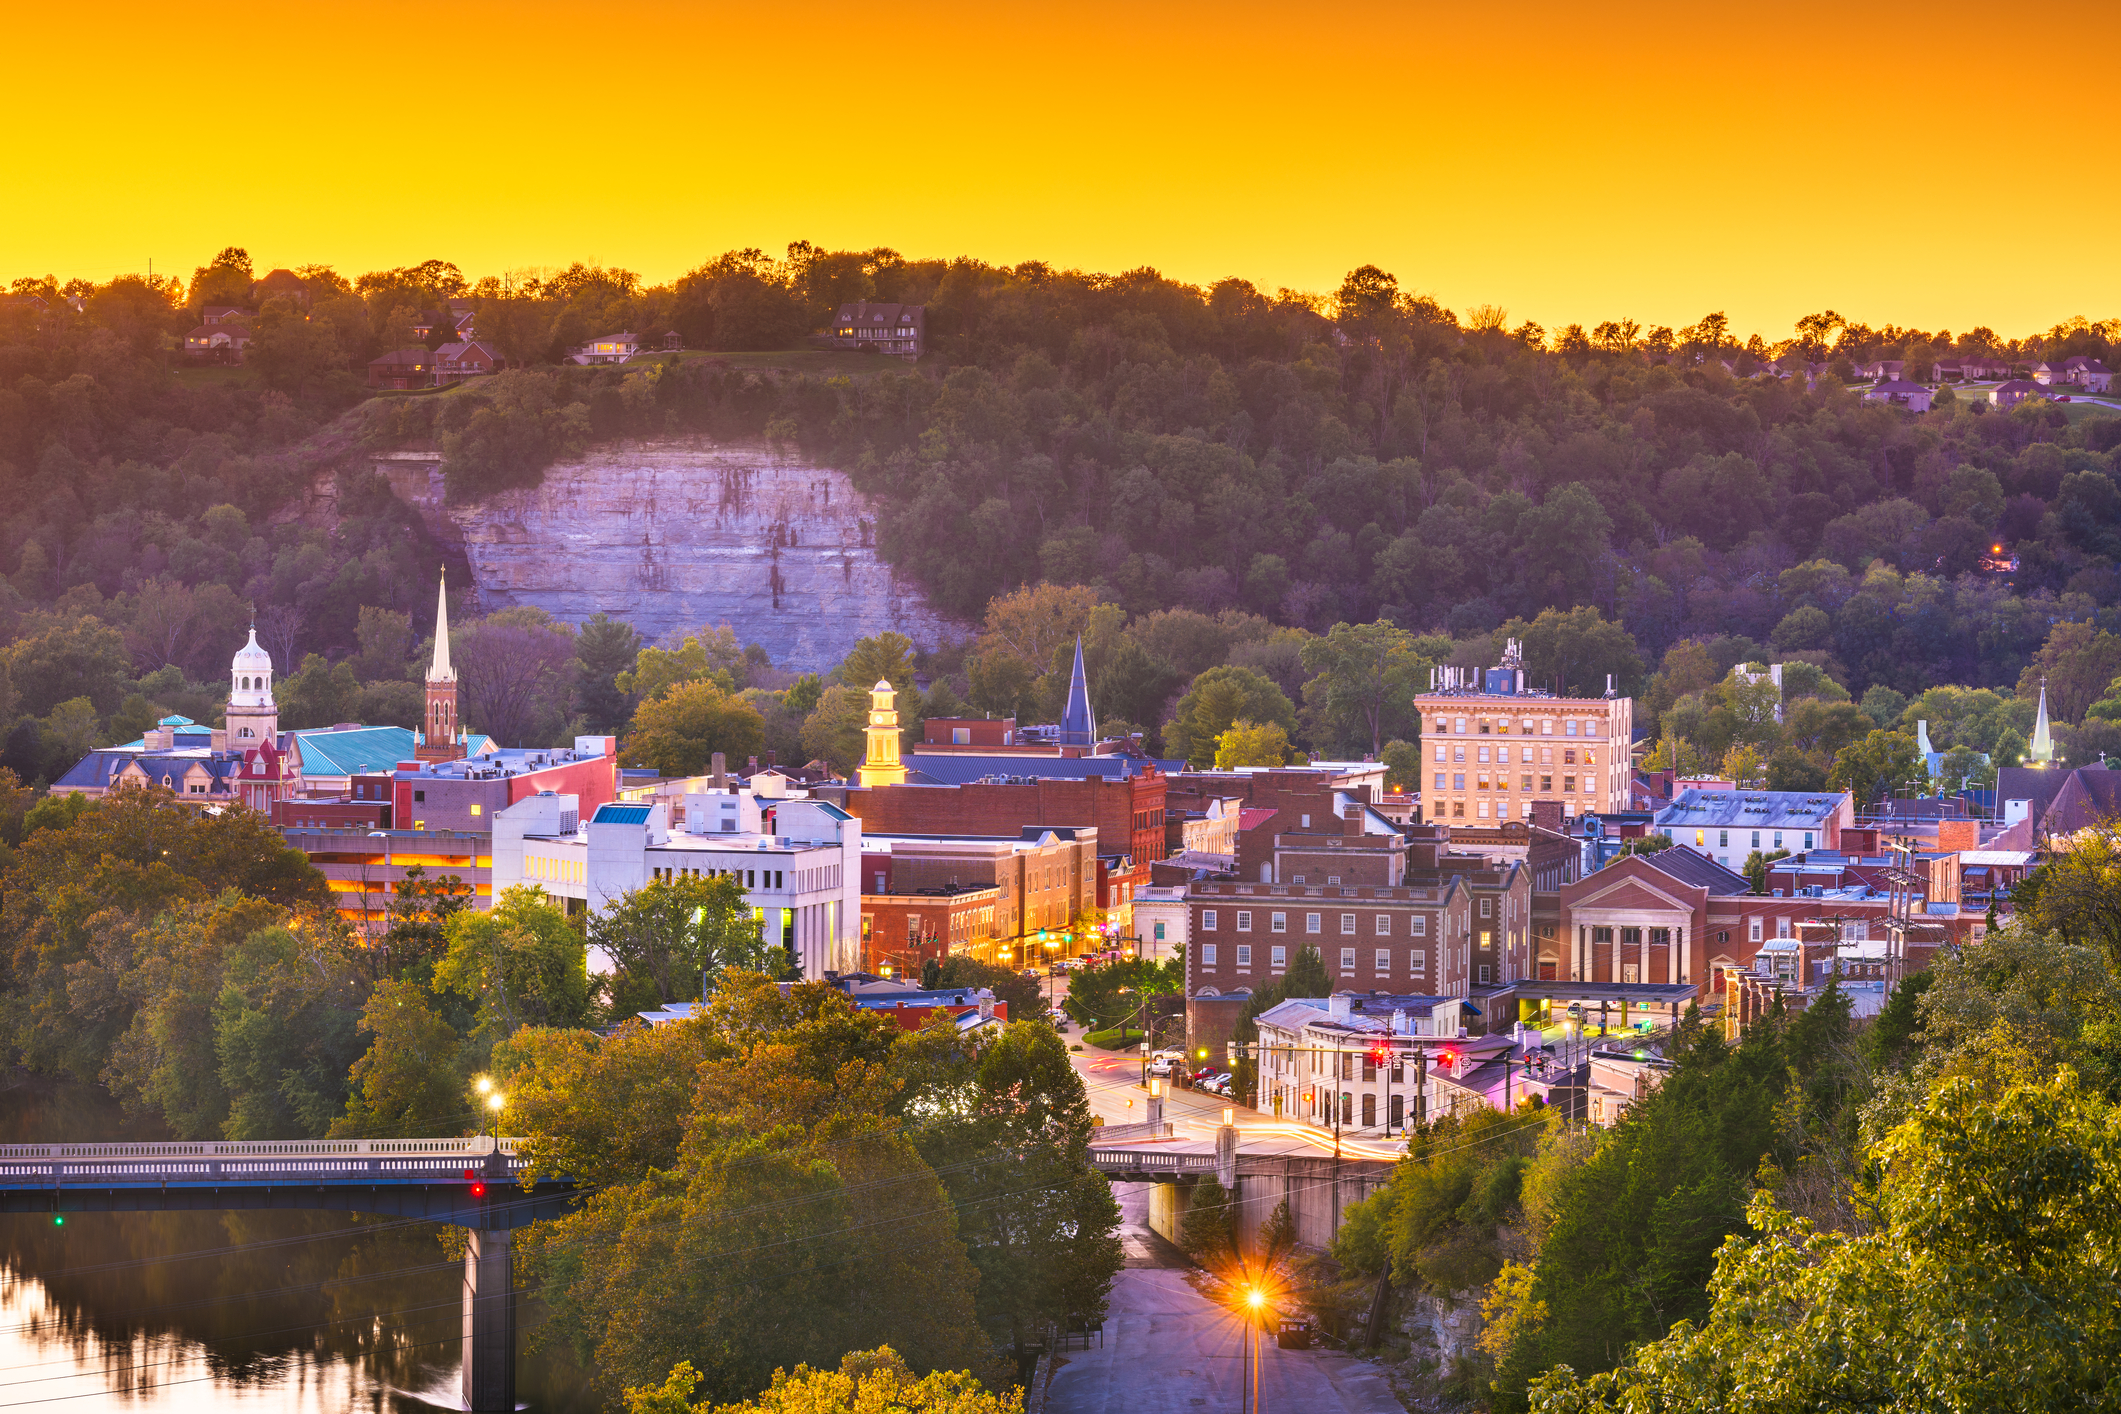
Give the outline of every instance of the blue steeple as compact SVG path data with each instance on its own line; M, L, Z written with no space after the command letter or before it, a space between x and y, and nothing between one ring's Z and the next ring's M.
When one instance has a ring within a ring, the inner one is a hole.
M1088 694L1081 639L1078 634L1067 704L1061 719L1059 741L1062 746L1094 747L1097 741L1097 730Z

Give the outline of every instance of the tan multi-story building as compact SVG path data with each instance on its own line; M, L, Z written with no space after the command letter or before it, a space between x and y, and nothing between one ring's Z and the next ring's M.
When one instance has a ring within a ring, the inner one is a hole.
M1426 821L1470 824L1532 819L1535 802L1557 801L1564 816L1628 810L1633 700L1624 697L1572 698L1525 690L1513 640L1502 667L1485 671L1478 683L1444 669L1445 685L1415 698L1422 722L1421 810Z

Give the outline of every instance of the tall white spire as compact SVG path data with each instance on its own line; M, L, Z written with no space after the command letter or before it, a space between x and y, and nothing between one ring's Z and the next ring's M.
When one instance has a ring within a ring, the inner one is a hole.
M2028 763L2035 766L2047 766L2053 762L2054 751L2048 713L2046 677L2042 677L2039 702L2036 721L2028 752Z
M430 683L454 681L457 677L450 661L449 638L446 601L446 567L444 567L438 600L433 658L425 680Z

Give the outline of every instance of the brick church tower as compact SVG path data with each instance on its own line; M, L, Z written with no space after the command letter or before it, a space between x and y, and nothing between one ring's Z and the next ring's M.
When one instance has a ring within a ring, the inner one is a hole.
M425 708L421 735L415 751L417 760L435 762L463 759L466 753L458 718L458 686L456 673L451 664L446 603L446 573L439 591L433 656L425 681Z

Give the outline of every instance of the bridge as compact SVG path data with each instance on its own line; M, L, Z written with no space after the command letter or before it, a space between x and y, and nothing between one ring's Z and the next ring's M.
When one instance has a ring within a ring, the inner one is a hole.
M514 1229L564 1213L578 1191L570 1180L547 1178L524 1190L518 1139L472 1138L231 1142L0 1144L0 1212L39 1214L134 1211L277 1210L348 1211L453 1224L467 1229L463 1290L463 1397L469 1412L515 1410L515 1300L510 1241Z

